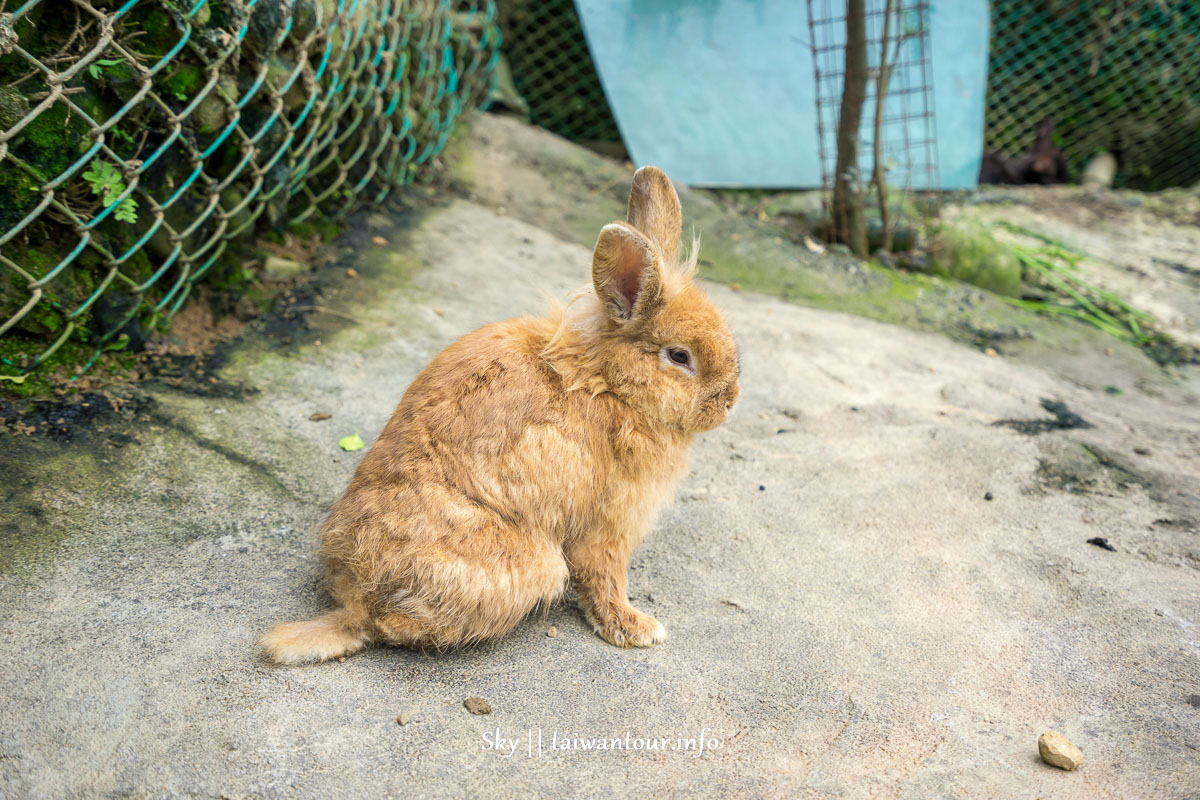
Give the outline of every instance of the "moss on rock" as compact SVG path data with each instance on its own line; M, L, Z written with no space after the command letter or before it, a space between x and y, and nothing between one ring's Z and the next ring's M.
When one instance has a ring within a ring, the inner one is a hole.
M952 222L945 225L935 236L928 263L928 270L934 274L952 278L981 287L997 294L1013 297L1019 296L1021 289L1021 265L1016 255L1008 245L996 239L986 227L977 223Z

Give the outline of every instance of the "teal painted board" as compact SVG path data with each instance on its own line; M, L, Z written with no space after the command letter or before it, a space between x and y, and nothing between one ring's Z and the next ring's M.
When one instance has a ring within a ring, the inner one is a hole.
M690 185L807 188L822 184L817 139L816 93L807 6L802 0L575 0L592 57L626 146L636 164L658 164L674 177ZM957 189L975 186L982 151L989 18L987 0L959 0L934 3L929 20L940 188ZM897 172L888 174L893 184L904 184L908 177ZM920 172L912 179L913 188L925 188ZM868 152L862 160L864 173L871 168ZM913 138L924 138L914 126Z
M941 188L950 190L971 189L977 186L983 149L990 32L990 10L988 0L936 0L931 5L930 29L935 115Z

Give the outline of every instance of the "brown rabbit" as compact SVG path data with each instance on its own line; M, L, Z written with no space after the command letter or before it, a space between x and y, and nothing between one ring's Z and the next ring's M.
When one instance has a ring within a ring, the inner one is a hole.
M285 665L349 656L371 642L439 649L495 638L509 631L535 607L559 599L570 579L596 632L613 645L643 647L666 640L666 632L656 619L631 607L626 595L629 558L684 472L694 436L724 422L739 393L737 346L722 316L692 281L696 258L678 259L682 215L677 194L663 171L645 166L634 175L627 221L603 227L593 255L593 287L550 316L523 318L492 324L463 337L438 355L415 380L322 527L322 550L328 564L331 594L340 608L311 621L274 624L259 643L272 660Z

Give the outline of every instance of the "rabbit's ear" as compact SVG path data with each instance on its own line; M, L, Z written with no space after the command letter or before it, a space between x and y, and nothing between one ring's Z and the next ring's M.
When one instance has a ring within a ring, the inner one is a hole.
M648 237L658 248L665 262L675 262L682 232L682 214L678 196L670 180L662 170L653 166L643 166L634 174L628 206L628 222Z
M652 242L639 231L624 223L616 222L605 226L600 233L593 255L593 282L595 290L611 318L619 323L642 319L662 298L661 260Z

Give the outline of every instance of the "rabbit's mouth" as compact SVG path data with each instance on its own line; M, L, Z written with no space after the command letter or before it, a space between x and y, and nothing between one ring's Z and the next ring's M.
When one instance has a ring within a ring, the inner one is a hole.
M724 423L732 414L736 406L739 394L738 388L735 384L725 390L718 392L706 398L699 406L693 416L692 427L694 431L701 432L712 430Z

